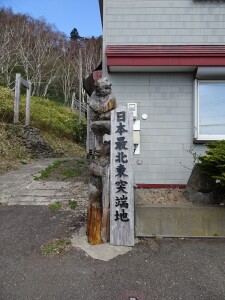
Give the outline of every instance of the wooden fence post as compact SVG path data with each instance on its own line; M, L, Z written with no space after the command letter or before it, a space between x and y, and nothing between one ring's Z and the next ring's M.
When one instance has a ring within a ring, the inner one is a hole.
M25 126L29 126L30 124L30 105L31 89L31 83L29 80L28 83L29 86L26 91L26 115Z
M75 108L75 93L73 93L72 96L71 109L74 110Z
M21 76L18 72L16 75L15 85L15 89L14 106L14 123L20 122L19 121L19 110L20 94L20 90Z
M80 47L79 52L79 124L81 124L81 118L82 120L81 111L81 104L82 98L81 100L82 96L82 52Z

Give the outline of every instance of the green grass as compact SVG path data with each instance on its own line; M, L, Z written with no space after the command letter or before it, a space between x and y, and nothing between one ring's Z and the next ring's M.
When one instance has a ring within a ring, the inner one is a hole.
M42 254L46 255L53 254L60 254L64 252L68 249L71 244L71 241L67 238L63 238L65 239L57 239L50 242L47 245L43 245L41 248L41 250Z
M82 173L82 167L85 163L85 160L76 160L76 163L77 167L75 168L66 168L63 170L62 171L62 175L63 175L65 180L67 179L76 178L74 177L79 177Z
M84 117L79 125L78 118L78 112L72 112L70 108L66 107L63 103L59 103L55 101L47 99L36 97L31 97L31 126L38 128L42 131L50 132L59 137L66 138L73 140L75 139L80 141L85 133L86 121ZM14 97L13 93L9 90L0 86L0 118L2 122L9 123L13 123L14 107ZM25 118L25 96L21 96L20 103L20 114L19 119L22 124L24 124Z
M52 211L57 211L61 209L62 208L66 208L67 205L70 209L74 210L75 208L76 210L77 205L77 201L72 199L71 200L67 200L69 201L63 204L62 202L58 201L57 201L53 203L48 205L48 208Z
M85 150L82 145L77 143L83 141L83 137L85 134L86 121L84 117L81 124L78 124L78 112L73 112L61 102L61 103L51 100L35 97L31 97L31 126L39 129L41 137L54 149L55 153L59 153L65 156L78 156L82 157L85 156ZM20 161L30 161L31 155L24 146L21 138L17 136L19 129L16 124L12 125L14 113L14 95L12 91L0 86L0 155L1 159L0 170L0 174L19 168L25 163ZM20 106L19 125L24 125L25 121L25 96L21 95L20 102Z
M58 160L54 162L53 163L43 170L42 170L40 175L36 176L34 176L34 180L40 180L48 178L52 172L56 169L62 164L65 162L67 162L67 160Z
M48 204L48 208L52 211L55 211L60 210L62 206L61 202L58 201L53 203L49 205Z
M78 159L77 161L76 159L76 163L81 166L82 164L83 166L86 162L86 161L82 159Z
M75 200L69 200L68 203L69 208L71 209L75 209L77 206L77 201Z
M80 176L81 175L81 171L80 168L75 169L73 168L67 168L63 170L62 173L64 177L64 179L69 179Z

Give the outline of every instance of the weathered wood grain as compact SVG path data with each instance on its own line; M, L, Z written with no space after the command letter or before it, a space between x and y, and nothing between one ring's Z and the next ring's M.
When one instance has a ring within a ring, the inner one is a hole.
M102 194L102 230L101 234L103 242L108 242L110 238L109 234L110 232L110 208L109 210L110 202L110 174L109 167L110 166L106 167L105 175L102 178L103 191Z
M87 224L87 231L88 241L91 245L95 245L103 243L102 242L101 232L102 220L102 208L97 204L99 203L90 203L88 207L88 214L87 219L88 217Z
M110 177L110 243L115 245L134 246L134 209L133 166L133 143L132 139L133 129L133 116L131 111L125 106L120 106L112 112L111 119L111 154ZM117 133L119 123L117 119L117 112L125 112L125 122L121 122L125 127L124 128L128 131L121 134ZM116 206L116 199L125 196L123 197L127 197L128 208ZM124 137L126 142L125 149L121 150L116 149L118 140L118 138ZM118 184L115 184L121 181L126 182L124 191L118 191ZM118 169L120 162L125 168L124 174L119 176ZM122 157L124 158L119 162L115 160L119 160L115 157L119 152L123 152L125 156Z

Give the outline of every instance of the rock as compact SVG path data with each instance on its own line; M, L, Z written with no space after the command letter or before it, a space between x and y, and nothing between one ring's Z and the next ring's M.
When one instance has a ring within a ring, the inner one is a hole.
M200 169L198 166L194 166L194 167L191 174L187 184L187 187L191 188L199 192L206 193L212 192L214 190L215 186L215 181L210 178L207 176L201 173Z
M44 158L51 157L55 155L54 151L43 139L39 134L40 130L36 128L30 127L32 126L14 125L10 125L12 126L9 126L8 130L13 132L17 137L21 138L22 141L27 150L31 155L34 158Z
M186 199L193 203L198 204L215 204L214 201L214 195L213 191L211 192L205 193L199 192L192 188L188 187L186 187L186 188L183 195L184 195Z
M191 174L184 192L184 195L186 199L193 203L200 204L218 204L219 202L215 181L200 172L200 168L196 165L193 169Z

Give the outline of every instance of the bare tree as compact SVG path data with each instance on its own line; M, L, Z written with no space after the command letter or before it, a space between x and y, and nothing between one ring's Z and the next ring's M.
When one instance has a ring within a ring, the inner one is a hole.
M84 71L84 75L85 77L89 75L100 63L102 58L102 38L100 37L94 38L96 37L91 37L93 38L86 39L84 44L83 51Z
M0 34L0 67L1 73L8 88L11 86L12 74L14 70L18 64L17 41L17 35L16 26L13 25L17 22L17 18L15 18L11 10L6 10L4 9L0 11L0 25L1 29Z
M63 101L67 103L71 97L73 92L79 90L79 68L81 68L83 77L89 75L99 64L101 60L101 37L83 38L78 35L76 39L69 39L62 33L58 31L52 26L46 23L44 19L36 19L24 14L15 14L9 9L0 9L0 75L4 81L7 87L10 87L15 78L15 73L20 72L25 79L32 82L32 94L38 96L63 97ZM80 66L79 53L79 48L82 48L82 66Z

